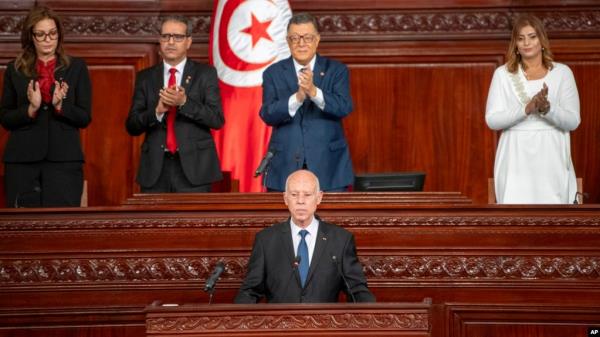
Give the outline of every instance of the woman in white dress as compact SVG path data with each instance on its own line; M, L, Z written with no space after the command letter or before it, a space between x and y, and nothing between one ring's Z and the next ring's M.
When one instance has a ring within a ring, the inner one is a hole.
M580 122L580 108L578 92L572 71L565 65L553 61L546 32L541 21L534 16L526 15L518 18L514 23L511 40L507 55L507 63L496 69L489 91L486 110L486 123L492 130L502 130L496 154L494 170L496 200L499 204L564 204L573 202L577 193L576 178L570 154L570 131L576 129Z

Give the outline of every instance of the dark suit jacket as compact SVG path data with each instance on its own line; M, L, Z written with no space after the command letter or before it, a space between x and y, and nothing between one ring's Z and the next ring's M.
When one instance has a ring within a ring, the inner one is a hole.
M301 288L299 274L297 268L293 266L295 257L289 220L260 231L256 236L252 253L250 258L246 277L235 299L235 303L255 303L265 296L268 302L278 303L321 302L337 302L340 291L347 291L339 271L341 269L344 274L355 297L358 302L374 302L375 298L368 289L366 280L360 263L357 258L353 234L344 229L335 225L320 221L314 250L305 287ZM333 262L337 260L339 265ZM350 295L347 301L351 301Z
M349 88L349 77L347 67L341 63L317 55L313 72L315 85L322 90L325 103L324 110L319 109L308 97L292 119L289 114L288 103L290 96L298 90L298 79L291 57L276 63L267 68L263 74L263 99L260 115L264 122L273 127L269 150L274 153L265 179L267 188L284 191L286 178L293 172L301 168L305 161L308 169L317 175L322 189L326 191L351 185L354 178L350 155L341 120L349 114L353 108Z
M185 88L187 99L186 103L177 109L175 129L180 160L184 173L189 181L195 185L207 184L222 179L221 171L214 141L211 134L210 129L218 129L223 126L224 120L216 70L211 66L194 62L188 58L182 76L181 86ZM167 112L160 123L157 119L155 111L159 98L159 92L164 86L163 62L157 65L146 69L138 73L130 111L126 123L127 130L131 135L135 136L145 133L145 138L142 145L140 162L137 178L138 183L144 187L152 187L157 181L161 172L165 153Z
M4 154L4 163L23 163L39 161L43 159L57 162L80 161L84 160L80 139L79 129L84 128L91 123L91 86L87 66L82 59L71 57L70 66L55 70L55 80L63 79L69 86L67 97L63 102L61 114L57 114L51 104L42 103L36 118L30 118L27 113L29 102L27 96L27 86L31 79L15 69L14 61L9 63L4 75L4 83L2 99L0 106L0 122L4 128L10 131ZM54 91L53 84L50 92Z

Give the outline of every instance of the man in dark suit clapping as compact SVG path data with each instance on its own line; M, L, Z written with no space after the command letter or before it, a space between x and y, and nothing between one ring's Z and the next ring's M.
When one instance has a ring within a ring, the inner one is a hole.
M340 291L346 292L348 301L367 302L375 302L375 297L368 289L362 266L358 260L353 235L341 227L319 220L314 214L321 201L323 193L320 189L318 178L308 170L300 170L291 174L287 179L284 200L292 216L287 221L276 224L259 232L256 237L246 277L235 299L235 303L255 303L263 298L272 303L331 302L337 302Z
M212 66L197 63L187 58L187 54L192 42L192 26L184 16L169 16L163 20L159 37L161 54L163 62L140 72L137 76L132 104L126 124L127 131L135 136L145 133L145 139L142 145L140 162L137 178L143 192L151 193L166 192L208 192L212 182L222 179L219 162L210 129L219 129L224 125L224 121L216 71Z

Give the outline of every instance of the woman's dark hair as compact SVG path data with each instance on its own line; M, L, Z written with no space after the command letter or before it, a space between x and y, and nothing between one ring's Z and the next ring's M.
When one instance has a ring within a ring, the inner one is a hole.
M40 6L31 9L23 22L21 32L21 44L22 50L15 60L15 68L27 76L32 77L36 76L35 66L37 55L34 42L33 29L37 23L45 19L49 19L54 21L58 32L58 40L56 49L57 63L57 69L64 67L68 67L70 60L68 56L64 53L63 45L64 29L60 17L50 9L46 7Z

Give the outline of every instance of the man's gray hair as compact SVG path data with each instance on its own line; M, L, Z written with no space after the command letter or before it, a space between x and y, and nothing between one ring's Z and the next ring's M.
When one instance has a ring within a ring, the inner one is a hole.
M301 24L312 23L318 35L319 33L319 29L317 19L312 15L306 12L299 12L301 13L294 14L290 20L287 26L287 31L289 31L290 26L293 24Z
M288 191L289 183L291 177L298 172L303 171L310 173L315 179L316 183L316 192L318 193L320 190L320 185L318 177L312 172L308 170L304 169L302 169L294 172L287 177L285 185L285 193L289 192Z
M161 18L160 32L162 32L162 27L166 22L171 21L182 23L186 25L186 36L191 36L193 28L189 19L186 17L182 15L168 15Z

